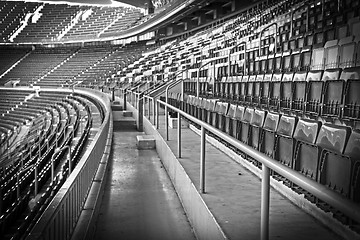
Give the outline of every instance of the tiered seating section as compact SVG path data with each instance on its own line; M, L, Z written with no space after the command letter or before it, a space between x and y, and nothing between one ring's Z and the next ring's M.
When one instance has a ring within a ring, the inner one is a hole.
M20 84L27 85L32 84L42 77L48 74L52 70L74 54L77 49L65 48L57 48L55 49L43 49L33 50L29 55L16 65L17 66L3 76L0 80L1 84L5 84L7 82L11 80L16 80L21 81Z
M105 85L113 84L120 75L118 72L122 71L127 64L131 63L140 58L141 54L146 48L145 44L140 43L131 45L121 46L116 45L92 46L77 48L38 48L31 51L12 69L5 74L0 80L0 84L5 84L11 81L19 81L19 85L34 86L60 86L83 85ZM5 48L3 52L8 53L16 60L19 56L10 54L14 50ZM19 54L25 54L20 49Z
M69 164L65 152L55 155L54 160L55 169L59 169L51 180L51 160L56 148L61 148L67 145L71 146L70 153L70 160L73 168L81 156L83 148L86 144L92 124L91 110L93 106L83 97L64 93L4 90L0 90L0 96L7 100L6 109L2 109L2 114L0 118L1 123L8 121L13 122L8 124L13 128L17 125L28 125L28 131L19 136L16 141L10 144L0 158L1 172L0 185L1 183L0 235L1 239L21 239L29 232L69 174ZM29 209L28 202L36 195L34 206ZM37 172L38 184L35 188L35 176Z
M0 42L7 42L11 36L15 33L15 31L19 29L21 25L21 21L25 19L27 14L29 14L35 11L35 9L41 5L40 3L32 2L9 1L1 1L0 4Z
M30 43L73 41L95 39L103 37L116 37L123 31L136 24L145 15L137 8L98 6L74 5L62 4L40 3L12 1L4 1L0 3L0 27L1 25L0 42L4 43L13 42L21 43L32 42Z
M182 95L174 93L169 101L194 116L218 128L257 150L266 154L285 165L324 185L356 203L360 203L359 193L360 189L359 175L360 157L359 130L360 98L360 67L359 18L360 12L359 1L344 1L339 6L338 1L280 1L249 10L218 28L200 33L193 37L166 45L143 57L128 69L137 80L132 86L147 86L144 82L158 74L162 80L169 72L173 76L186 68L185 102L180 101ZM326 211L331 211L335 217L356 230L359 224L354 222L320 199L315 198L276 173L272 176L300 193ZM199 77L200 83L200 97L196 97L196 81ZM261 168L260 163L239 152L246 159ZM134 69L141 69L141 73L137 73Z

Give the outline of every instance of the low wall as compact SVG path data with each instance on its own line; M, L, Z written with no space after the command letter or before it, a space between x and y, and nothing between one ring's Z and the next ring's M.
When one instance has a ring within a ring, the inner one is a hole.
M214 217L203 200L199 192L170 148L157 130L146 117L143 120L143 126L145 134L153 135L156 141L156 149L161 160L173 184L178 195L189 220L197 238L197 239L212 240L216 240L227 239L227 238ZM132 111L135 119L138 119L138 112L133 106L127 103L127 110Z
M31 232L26 239L34 239L59 240L70 239L83 208L97 171L100 165L100 161L104 161L103 156L109 154L104 151L111 144L112 132L111 124L112 119L110 102L108 96L100 92L89 89L76 89L75 92L82 95L85 95L89 98L101 104L105 113L105 117L103 122L90 145L88 146L86 151L63 185L52 200ZM71 92L71 90L63 89L48 89L51 91ZM45 88L40 91L47 91Z

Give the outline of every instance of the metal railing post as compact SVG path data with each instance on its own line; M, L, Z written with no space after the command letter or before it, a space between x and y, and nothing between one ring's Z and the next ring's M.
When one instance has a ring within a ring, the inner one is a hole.
M34 167L35 167L35 172L34 170L35 174L35 187L34 192L35 190L34 194L35 198L38 192L38 169L37 162Z
M143 130L143 122L144 112L143 99L140 95L138 98L138 118L137 125L138 131L142 132Z
M67 148L68 148L68 152L67 156L69 163L69 177L72 171L71 154L70 156L70 146L68 145L69 146L65 146L64 149Z
M169 133L168 118L168 108L166 104L165 106L165 120L166 134L166 141L170 140L169 139Z
M159 114L160 104L157 100L156 105L156 129L159 129Z
M261 195L261 240L268 240L269 238L269 206L270 196L269 198L270 192L270 171L268 167L264 164L262 166L262 174Z
M154 98L152 99L153 103L153 116L154 126L156 123L156 99Z
M201 141L200 158L200 191L201 193L205 193L205 145L206 141L205 134L205 129L202 125L201 128Z
M151 121L151 99L149 96L148 101L148 116L150 123Z
M56 153L56 150L55 153L52 155L51 160L51 182L53 182L54 178L54 170L55 172L54 167L54 157Z
M178 113L177 123L178 133L178 157L181 158L181 115L182 114Z
M123 110L126 111L127 99L127 95L125 90L123 93Z

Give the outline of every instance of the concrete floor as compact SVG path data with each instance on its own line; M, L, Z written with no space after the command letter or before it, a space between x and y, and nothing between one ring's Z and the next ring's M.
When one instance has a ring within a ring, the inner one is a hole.
M114 126L113 149L110 158L109 174L105 188L105 192L96 225L96 229L94 239L122 239L131 240L148 239L165 240L169 239L180 240L190 240L195 238L191 228L181 204L170 180L155 150L137 150L136 145L136 135L142 134L129 127L122 127L118 125Z

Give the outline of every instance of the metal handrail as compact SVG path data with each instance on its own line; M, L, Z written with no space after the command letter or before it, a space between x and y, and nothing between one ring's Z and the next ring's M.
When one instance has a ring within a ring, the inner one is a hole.
M179 120L181 116L186 118L201 126L202 138L205 138L204 134L206 130L223 139L230 144L237 148L244 153L262 163L262 172L263 170L261 197L261 239L268 239L269 217L269 189L270 169L271 169L312 194L316 197L326 202L354 220L360 223L360 207L359 205L321 184L284 165L279 162L243 143L214 127L161 100L157 100L157 102L178 113ZM201 184L200 189L203 194L205 191L204 175L201 179ZM204 155L205 154L201 154L203 159ZM203 147L201 153L204 150Z

